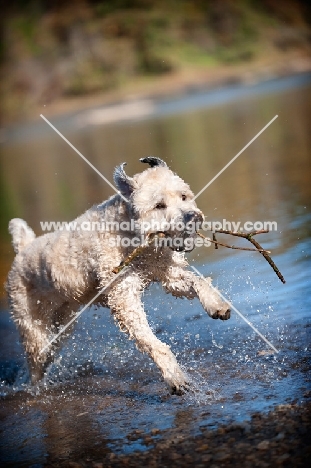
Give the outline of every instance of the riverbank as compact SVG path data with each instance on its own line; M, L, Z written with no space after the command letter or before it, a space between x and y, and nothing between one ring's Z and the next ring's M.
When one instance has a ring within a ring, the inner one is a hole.
M9 4L4 8L2 64L1 68L3 121L5 125L37 118L43 110L51 115L133 99L170 97L185 93L212 89L225 86L231 83L250 83L311 70L310 47L310 27L306 5L300 1L283 3L230 1L205 3L198 0L178 2L163 2L159 0L152 2L139 2L132 0L114 2L92 3L85 0L76 0L74 10L70 1L48 3L38 0L17 7Z
M141 440L146 444L147 450L119 456L113 453L109 453L101 458L97 456L93 458L91 450L79 459L74 461L54 459L47 459L46 467L65 467L69 466L73 468L88 467L96 468L147 467L184 467L195 466L196 468L209 466L214 468L219 467L287 467L304 468L309 466L311 454L310 439L311 421L310 414L311 406L310 402L299 404L295 403L278 406L267 414L254 413L249 421L221 426L215 430L211 430L207 427L203 428L200 436L194 437L181 425L167 431L160 431L155 428L149 434L137 431L136 438Z
M295 53L285 58L278 55L257 61L251 64L240 64L229 66L224 65L213 69L199 70L187 69L173 72L161 77L153 78L140 77L135 80L131 80L121 88L94 95L59 99L50 103L36 106L28 116L28 120L38 120L41 112L50 117L57 117L64 114L78 112L96 107L117 105L121 103L134 103L149 99L157 101L174 99L187 94L193 94L223 89L229 86L238 84L248 86L278 78L301 74L311 71L311 58Z

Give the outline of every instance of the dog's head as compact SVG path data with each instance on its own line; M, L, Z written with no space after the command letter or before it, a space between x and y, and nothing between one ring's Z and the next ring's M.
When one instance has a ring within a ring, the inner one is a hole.
M114 174L114 180L120 192L129 202L131 206L136 225L141 234L148 234L158 232L164 232L166 236L171 241L166 244L174 250L181 251L191 251L194 247L194 240L198 228L203 219L201 211L198 209L194 200L194 195L187 184L178 176L171 171L164 161L158 158L152 157L141 158L140 162L148 163L151 167L141 173L137 174L132 178L127 175L124 170L124 163L117 167Z

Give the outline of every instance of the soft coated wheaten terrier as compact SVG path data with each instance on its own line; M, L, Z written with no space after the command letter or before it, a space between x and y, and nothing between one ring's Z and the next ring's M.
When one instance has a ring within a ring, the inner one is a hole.
M193 199L193 194L187 184L169 169L163 161L157 158L149 157L140 160L152 166L132 178L125 174L123 164L115 169L114 179L119 192L103 203L94 206L75 220L77 228L71 231L60 230L37 237L22 219L13 219L9 225L16 256L8 277L7 288L11 312L21 334L27 354L33 383L41 379L47 366L52 360L56 345L48 346L49 342L73 316L83 304L87 304L103 287L108 286L94 303L110 308L111 312L120 325L136 343L139 350L148 353L160 370L172 393L182 393L188 386L187 380L169 346L161 342L153 333L148 324L141 299L144 289L152 282L161 282L165 291L179 297L193 298L198 297L203 307L212 318L228 319L231 315L228 306L210 285L210 279L204 280L187 269L188 264L184 257L184 251L192 250L197 228L203 218ZM157 223L165 224L165 237L179 242L163 245L149 244L118 276L113 271L134 249L134 240L161 229ZM82 227L104 225L105 229L82 229ZM189 229L190 223L195 224L196 229Z

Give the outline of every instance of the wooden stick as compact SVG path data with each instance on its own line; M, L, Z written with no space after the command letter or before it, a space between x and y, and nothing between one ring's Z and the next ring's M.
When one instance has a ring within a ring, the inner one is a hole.
M128 255L117 267L113 268L112 272L116 274L120 272L121 270L127 266L147 247L153 242L156 237L160 237L161 238L165 237L165 234L161 232L157 232L157 233L148 234L146 237L145 243L142 244L134 249L133 252Z
M281 281L285 284L286 282L283 276L275 264L272 259L267 253L267 251L262 250L259 250L261 247L259 243L251 236L252 237L247 238L260 252L264 257L273 269Z
M215 233L213 231L213 241L215 249L218 249L218 244Z
M132 253L131 253L123 260L120 263L117 267L113 268L112 272L116 274L118 273L132 262L134 258L136 258L146 247L150 245L150 244L153 240L154 236L148 235L144 244L142 244L134 249Z
M275 272L278 277L281 281L284 285L286 282L283 276L277 267L272 259L269 255L271 252L264 249L261 246L253 237L258 234L268 233L268 230L264 230L252 231L248 233L237 232L233 232L228 230L217 230L214 232L232 235L238 237L244 238L251 242L256 248L256 249L239 248L241 250L256 250L261 253L270 265ZM220 246L224 244L218 243ZM228 248L230 246L224 245ZM237 248L233 246L230 248Z
M211 239L198 232L197 235L204 239L206 239L214 244L217 250L219 245L227 248L239 250L250 251L257 251L262 254L267 261L275 272L279 279L285 284L286 282L283 276L269 255L270 251L263 249L261 245L252 237L258 234L268 233L270 231L266 230L251 231L250 233L234 232L227 230L216 230L213 234L213 239ZM157 237L161 238L165 237L165 233L161 232L155 232L157 233L147 234L145 243L141 245L134 249L132 253L127 256L119 265L112 270L115 274L119 273L122 269L129 265L140 253L154 241ZM225 234L247 239L249 241L255 246L255 249L230 245L225 244L217 241L215 232Z
M239 250L250 251L263 251L268 253L272 253L271 252L263 249L259 249L255 248L256 249L251 248L239 247L240 246L229 245L222 243L216 240L216 237L214 232L213 235L213 240L205 236L198 232L197 235L201 237L202 238L206 239L212 243L216 244L215 245L215 249L218 249L218 245L223 246L227 248Z

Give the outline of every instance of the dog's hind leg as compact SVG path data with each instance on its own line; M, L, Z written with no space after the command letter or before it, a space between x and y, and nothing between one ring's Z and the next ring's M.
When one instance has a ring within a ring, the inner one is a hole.
M54 355L71 333L75 325L74 321L67 326L80 306L79 302L66 301L57 306L57 303L42 301L41 306L40 315L46 318L44 324L45 328L44 332L48 338L47 344L39 350L39 355L33 363L30 356L30 366L32 370L33 381L40 379L42 379L49 364L53 363ZM51 342L51 340L57 335L59 335L55 341ZM59 333L63 328L63 332Z
M32 381L34 383L43 377L44 371L50 360L50 353L48 350L41 354L40 351L49 343L49 333L42 319L45 319L40 314L37 302L32 295L32 290L27 284L25 280L11 270L8 280L7 287L10 309L13 318L21 335L26 352Z
M153 333L148 323L141 300L142 289L143 283L137 274L129 274L118 284L111 290L108 296L108 303L115 318L119 323L121 330L127 331L131 339L135 340L137 348L141 351L147 353L154 361L160 370L166 383L168 384L171 393L181 394L188 389L188 385L186 377L179 366L175 357L167 344L161 342Z

